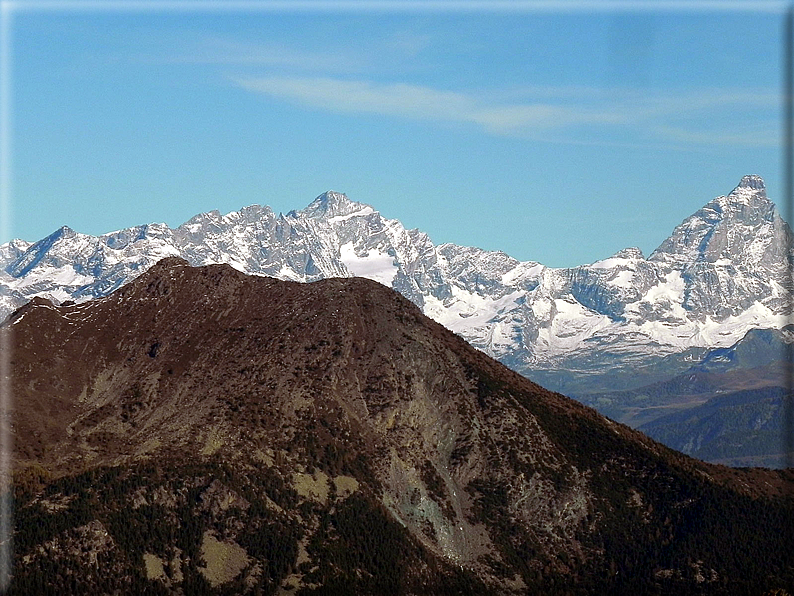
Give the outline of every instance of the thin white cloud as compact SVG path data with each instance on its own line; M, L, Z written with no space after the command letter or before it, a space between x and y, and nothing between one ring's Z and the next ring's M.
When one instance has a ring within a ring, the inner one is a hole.
M469 120L467 116L474 108L470 99L459 93L439 91L426 87L404 84L377 85L362 81L348 81L323 77L312 78L290 77L265 77L257 78L238 79L237 83L244 88L270 96L294 101L310 107L315 107L337 112L368 113L426 119Z
M366 68L368 62L358 54L343 51L338 48L315 51L300 50L275 43L254 43L234 41L220 38L205 38L197 41L192 39L186 50L172 57L154 56L150 57L151 61L179 64L208 64L232 66L263 66L273 69L288 69L301 72L319 71L324 72L351 73L360 72Z
M774 131L778 125L777 118L769 116L754 130L748 130L739 119L722 130L704 131L702 114L707 111L711 119L716 113L729 114L749 110L770 110L777 107L779 96L770 92L740 92L700 91L680 94L614 93L600 89L588 94L580 89L574 94L562 88L556 99L552 89L544 88L540 101L509 102L505 94L477 94L435 89L430 87L403 83L380 83L324 77L267 76L233 79L243 89L311 108L339 113L366 113L420 120L463 123L477 126L490 135L535 136L542 133L566 131L568 137L590 138L605 132L636 137L665 142L713 145L729 143L750 146L771 146L780 141Z
M533 104L499 106L479 109L473 120L482 125L491 132L505 134L509 134L529 129L536 129L565 128L577 125L593 125L624 124L627 120L625 113L618 111L599 110L591 107L559 105L537 103Z
M697 130L693 128L688 128L672 126L659 126L653 131L660 137L688 145L694 144L701 145L716 145L723 146L732 145L746 147L780 147L782 139L779 130L774 127L757 127L753 130L716 131L712 130Z
M534 129L556 128L573 124L614 123L622 120L621 115L598 111L575 109L565 106L542 103L491 105L474 95L458 92L439 90L424 86L399 83L389 84L378 84L362 81L352 81L329 78L275 77L235 79L237 84L248 90L285 100L296 102L309 107L344 113L368 113L417 119L470 123L477 124L492 134L512 134Z

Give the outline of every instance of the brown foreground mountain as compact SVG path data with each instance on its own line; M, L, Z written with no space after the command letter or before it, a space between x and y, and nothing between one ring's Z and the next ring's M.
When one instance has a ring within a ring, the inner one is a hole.
M366 279L331 279L307 285L246 276L224 265L195 268L171 257L105 299L57 307L37 298L10 317L1 332L10 335L15 453L14 594L656 594L760 594L779 587L794 593L794 475L790 470L734 469L706 464L680 454L561 395L547 391L472 348L392 290Z

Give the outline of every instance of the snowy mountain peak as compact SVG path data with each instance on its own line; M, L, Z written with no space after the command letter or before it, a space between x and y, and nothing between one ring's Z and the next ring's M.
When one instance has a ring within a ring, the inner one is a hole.
M742 178L738 186L733 192L735 193L737 190L742 189L761 190L765 191L765 185L764 181L762 177L758 175L746 175L742 177Z
M51 234L47 238L54 240L62 238L72 238L78 233L68 226L64 225Z
M749 175L743 177L739 185L726 197L719 197L713 201L721 207L726 213L736 215L740 220L744 218L749 214L752 219L753 211L774 211L774 204L768 199L766 192L765 184L762 178L756 175ZM752 210L748 212L748 207Z
M739 185L728 195L715 198L681 223L673 232L650 256L648 260L688 263L708 262L768 266L782 265L786 253L791 242L791 229L780 217L773 202L767 197L763 179L756 175L743 176Z
M317 197L314 201L320 201L321 203L328 204L345 203L350 201L345 193L338 192L333 190L328 190Z
M293 215L298 213L303 216L314 219L323 219L346 216L361 211L366 208L372 209L370 206L352 201L343 193L329 190L319 196L304 209L298 212L291 212Z

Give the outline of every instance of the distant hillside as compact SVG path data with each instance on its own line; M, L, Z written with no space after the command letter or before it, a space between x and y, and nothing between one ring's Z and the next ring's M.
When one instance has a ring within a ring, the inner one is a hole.
M702 405L660 417L638 428L655 439L699 459L735 466L761 466L781 468L787 465L785 433L785 403L786 387L768 387L734 392L712 398Z
M785 465L786 433L783 397L791 382L791 365L785 362L792 355L786 348L792 340L792 325L779 330L765 329L752 330L733 346L708 351L690 370L671 379L631 390L579 395L577 399L598 409L606 415L639 429L667 445L704 460L734 466L750 465L780 467Z

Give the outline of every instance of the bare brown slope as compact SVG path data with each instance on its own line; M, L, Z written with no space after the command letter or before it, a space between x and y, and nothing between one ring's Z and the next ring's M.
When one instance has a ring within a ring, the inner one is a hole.
M149 461L172 466L215 459L247 466L267 465L305 497L321 499L329 478L345 478L408 530L415 541L435 556L466 569L500 592L546 586L551 577L562 586L599 586L622 590L702 587L697 574L715 591L771 587L791 581L791 566L778 527L790 511L790 501L775 499L791 487L791 474L762 470L744 471L706 465L674 452L572 400L547 391L500 365L426 317L410 302L380 284L362 279L341 279L302 284L246 276L225 265L194 268L177 259L167 259L105 300L55 308L40 301L17 313L5 331L13 334L14 437L20 468L36 463L54 476L70 476L103 466L130 466ZM757 569L750 559L766 543L768 568ZM726 560L724 544L738 545ZM725 520L732 510L741 521Z

